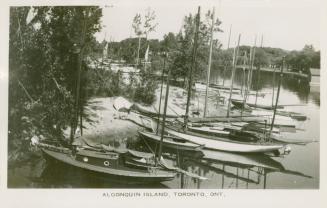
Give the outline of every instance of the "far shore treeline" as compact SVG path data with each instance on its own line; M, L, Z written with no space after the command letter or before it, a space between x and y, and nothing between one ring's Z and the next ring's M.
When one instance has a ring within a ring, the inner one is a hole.
M59 141L66 146L69 140L64 136L64 132L70 131L70 138L74 137L75 130L78 126L83 130L83 122L92 122L87 106L93 96L124 96L134 101L150 104L156 99L154 94L158 84L157 79L152 78L154 73L162 70L164 62L166 67L170 69L173 79L182 79L187 82L188 71L191 65L195 20L195 14L186 14L179 33L169 33L163 36L163 40L150 40L148 35L156 30L161 25L156 20L155 12L150 10L144 16L137 14L131 22L135 33L135 38L128 38L119 42L99 42L95 39L94 35L101 30L101 23L102 11L100 7L94 6L73 6L63 7L10 7L9 61L9 106L8 125L9 165L13 162L28 160L27 155L30 137L36 136ZM255 68L264 67L271 68L280 66L282 57L286 55L286 67L295 72L309 73L309 68L320 68L320 52L315 50L311 45L305 45L302 51L287 51L282 49L266 47L256 49ZM201 18L195 74L195 79L201 77L207 70L212 12L204 10ZM103 61L104 56L113 61L119 61L125 65L132 65L140 68L140 74L135 77L131 77L131 82L127 84L120 81L122 77L121 73L116 72L100 64L95 67L91 67L92 63ZM213 40L212 70L230 67L233 49L223 50L219 40ZM241 46L239 64L243 64L245 50L249 56L250 46ZM215 19L213 28L215 32L223 32L220 19ZM142 64L148 47L149 66L145 68ZM104 48L108 48L104 55Z
M320 69L320 51L314 49L313 45L304 45L303 50L294 50L290 51L279 48L267 47L261 47L257 45L256 48L254 64L255 68L273 68L280 67L282 58L285 57L286 68L291 71L296 72L300 72L305 74L309 74L309 68L315 68ZM182 50L181 46L182 42L182 33L173 34L175 33L169 33L164 36L163 40L154 39L148 40L142 37L140 50L141 58L145 53L148 45L150 49L152 65L153 70L159 70L162 62L160 54L166 51L172 51L172 59L179 59L175 53L179 47ZM118 42L105 42L99 43L98 47L102 47L107 43L108 43L108 57L115 59L123 59L129 64L134 64L135 62L138 38L128 38ZM214 48L212 64L213 64L212 69L220 69L231 64L232 57L234 48L223 49L219 46ZM249 60L250 49L253 46L241 45L240 50L241 53L238 59L238 65L242 65L244 61L244 54L246 53ZM172 74L176 77L183 77L187 69L184 71L176 69ZM208 55L208 45L200 56L207 57ZM201 63L205 68L207 64L207 60L203 58L203 63ZM173 60L176 64L178 60Z

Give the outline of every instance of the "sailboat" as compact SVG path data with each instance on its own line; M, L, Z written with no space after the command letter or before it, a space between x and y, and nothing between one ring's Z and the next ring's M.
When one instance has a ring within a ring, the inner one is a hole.
M163 141L162 140L162 145L168 148L181 150L184 151L200 151L204 146L205 145L194 142L189 141L175 136L171 136L165 135ZM155 133L144 131L138 131L139 135L144 138L151 142L160 143L160 136L155 134Z
M170 171L162 167L155 166L142 162L145 165L136 165L135 162L150 159L143 154L144 153L138 154L130 151L124 152L107 151L105 152L97 151L93 149L92 150L85 148L77 148L77 150L72 150L68 148L52 145L48 145L44 143L39 143L38 146L42 151L45 157L49 161L53 161L75 167L93 175L103 178L107 180L122 181L128 183L154 183L171 180L175 178L176 174L174 171ZM134 165L130 165L132 161Z
M264 142L244 142L231 140L227 138L220 136L213 136L202 133L193 132L189 130L188 126L188 122L190 97L192 86L192 70L195 66L195 62L197 46L197 42L198 26L196 29L193 48L192 63L192 67L190 68L189 79L188 93L186 109L184 120L184 124L182 128L178 128L175 122L165 128L168 135L181 138L191 142L203 144L205 149L217 150L230 152L249 153L259 153L272 152L278 155L282 153L288 154L290 149L283 144L279 144ZM205 103L204 116L206 116L207 106L207 98L209 86L210 66L211 53L209 56L209 66L207 76L206 99ZM233 78L235 69L236 59L238 53L238 49L234 51L233 67L232 82L230 90L232 93L233 85ZM154 121L155 125L159 126L162 124L158 118L158 121ZM199 20L199 15L198 13L197 24ZM165 120L162 123L163 127L165 124ZM239 35L238 42L239 46L240 37ZM227 117L229 117L229 109L228 113ZM223 134L226 132L221 132L219 133ZM158 131L158 127L156 128ZM230 108L230 101L229 106Z
M94 175L96 175L108 180L116 180L128 183L155 183L174 179L177 173L173 168L169 167L163 163L161 157L157 158L155 155L131 150L126 150L122 151L116 149L104 148L100 145L101 148L88 145L84 145L74 142L75 138L74 136L75 128L71 126L71 131L70 144L66 147L56 143L52 144L45 141L40 142L36 136L32 138L31 144L32 144L40 148L47 160L54 161L80 169ZM75 106L76 112L79 107L80 99L79 93L80 87L80 82L81 64L79 64L78 71L76 91ZM77 127L79 115L75 114L75 124ZM123 106L126 110L130 107L125 101ZM114 103L114 107L117 107L118 102ZM150 162L152 158L155 162Z

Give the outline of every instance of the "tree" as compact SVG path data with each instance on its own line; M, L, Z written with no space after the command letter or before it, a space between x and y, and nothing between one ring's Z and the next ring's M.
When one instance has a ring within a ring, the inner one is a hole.
M11 7L10 13L9 68L9 146L13 148L23 147L16 143L24 138L29 138L34 135L42 135L48 138L51 138L64 140L63 131L69 126L71 126L76 112L80 112L87 100L81 100L77 109L75 105L76 101L77 66L80 58L81 71L85 72L86 68L85 59L92 50L94 41L94 33L100 30L100 18L103 12L97 7ZM29 13L33 14L31 19L26 20ZM81 35L84 30L86 32L82 41ZM82 55L78 55L80 51L83 51Z
M173 61L171 74L174 78L181 77L185 78L190 67L192 50L193 40L195 29L195 23L196 15L189 14L189 15L184 17L184 21L182 27L181 32L176 35L178 43L176 51L174 51L173 56L175 57ZM209 53L209 49L210 33L212 15L211 11L206 12L204 20L200 21L200 25L198 43L197 61L196 65L197 65L194 75L197 77L201 76L206 70L207 66L207 58ZM218 40L214 40L213 53L213 60L217 59L217 53L220 49L221 45ZM214 22L214 32L221 32L223 31L219 28L221 21L217 18Z
M144 34L145 36L145 40L147 40L150 32L154 31L158 24L154 22L156 17L155 12L150 9L152 8L148 8L144 17L144 22L142 26L142 19L141 14L138 13L134 16L132 26L134 30L135 35L138 37L138 46L136 63L138 66L139 62L140 50L141 42L141 38Z

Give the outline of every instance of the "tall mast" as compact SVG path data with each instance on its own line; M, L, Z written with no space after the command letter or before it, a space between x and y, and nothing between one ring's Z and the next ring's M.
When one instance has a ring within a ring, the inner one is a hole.
M232 28L232 23L230 26L229 32L229 36L228 40L227 51L229 49L230 45L230 41Z
M212 19L211 32L210 46L209 53L209 58L208 65L207 76L206 91L205 98L204 115L202 116L206 117L207 113L208 97L208 93L210 81L210 73L211 67L212 55L213 39L214 22L215 20L215 8L213 7Z
M249 87L249 91L251 90L252 82L253 67L254 67L255 54L256 48L257 36L255 36L254 46L253 47L252 54L252 58L250 64L251 64L250 68L250 72Z
M71 127L70 139L70 143L71 145L74 141L75 131L78 125L78 119L80 115L80 109L81 105L80 98L80 84L82 63L84 52L85 45L86 27L86 18L88 18L89 12L88 8L87 10L86 8L86 15L84 15L83 22L82 34L81 38L81 42L80 42L78 47L79 47L78 51L77 64L77 76L75 104L75 115L73 119L73 124Z
M254 46L251 48L250 53L250 62L248 76L246 92L244 98L244 102L243 104L244 106L248 97L248 95L251 89L252 81L253 66L254 62L255 54L256 41L257 37L255 37L255 39Z
M272 93L272 105L271 106L273 107L274 100L275 88L275 80L276 68L274 68L273 75L273 81L272 86L273 84L272 88L273 92Z
M158 122L160 122L160 118L161 106L162 94L163 86L164 78L165 64L166 58L166 54L164 54L164 60L162 72L161 79L161 85L160 94L159 103L158 118ZM156 133L158 136L159 125L157 125Z
M189 71L189 81L188 92L186 110L184 120L184 129L186 128L188 120L189 108L191 94L192 82L192 75L193 70L196 66L196 58L198 43L198 36L200 20L200 5L198 8L198 11L196 19L196 25L194 38L194 42L192 56L192 65Z
M169 67L168 68L168 72L167 79L166 83L167 81L166 91L164 107L163 118L161 133L161 137L159 147L158 157L159 161L161 159L162 151L162 145L164 136L165 126L166 117L167 107L169 95L169 87L170 71L171 71ZM158 122L158 126L160 123L160 119Z
M230 41L232 28L232 24L230 25L229 34L228 43L227 48L227 52L230 47ZM227 64L225 64L223 71L223 81L222 85L224 86L225 78L225 71L227 67Z
M277 94L276 97L277 95L276 99L276 103L275 103L273 116L271 124L270 133L271 134L274 124L276 112L279 98L281 84L283 75L283 71L285 59L285 57L283 57L282 62L280 77L278 84Z
M243 95L243 103L241 111L241 116L243 113L245 104L246 90L247 92L246 85L246 73L245 73L247 62L247 52L246 50L244 54L243 67L243 80L241 88L241 95ZM244 90L243 88L244 86Z
M239 46L241 35L242 34L239 34L237 46L234 49L233 59L232 68L232 75L231 79L230 93L228 102L227 117L229 117L230 110L231 104L232 93L233 87L234 78L235 74L237 58L238 54Z
M256 93L255 102L255 106L257 106L257 102L258 92L259 87L260 73L261 64L259 62L259 66L257 71L257 75L256 88ZM263 50L263 34L261 37L261 41L260 46L261 50Z

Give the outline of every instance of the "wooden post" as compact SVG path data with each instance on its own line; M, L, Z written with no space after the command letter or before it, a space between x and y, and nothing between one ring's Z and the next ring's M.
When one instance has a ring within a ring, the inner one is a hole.
M196 19L196 26L195 31L193 48L192 57L192 65L189 71L189 76L188 91L187 102L186 106L186 110L184 120L184 130L186 129L188 120L189 108L191 94L192 86L193 69L196 67L196 58L198 43L198 36L200 20L200 5L198 8L198 11Z
M280 77L278 85L276 101L274 108L274 111L271 125L269 137L271 134L273 129L275 118L277 108L278 104L279 97L281 84L283 75L283 71L285 59L285 57L283 57L281 69Z
M229 117L230 112L231 102L233 86L234 78L235 74L236 66L237 59L239 46L240 42L241 34L239 34L237 46L238 47L234 48L233 63L232 74L230 90L230 93L228 102L227 117Z
M164 107L163 119L161 133L161 138L159 147L158 160L160 161L162 153L162 146L164 135L165 127L166 115L168 102L169 94L169 87L170 71L171 71L170 68L168 68L167 83L166 89L166 93ZM158 126L160 123L160 121L158 121Z
M208 94L210 82L210 73L211 67L212 55L213 39L213 33L215 17L215 8L213 7L212 21L211 30L211 37L210 41L209 58L208 63L207 78L206 89L205 100L204 113L203 117L206 117L207 113L208 98Z

